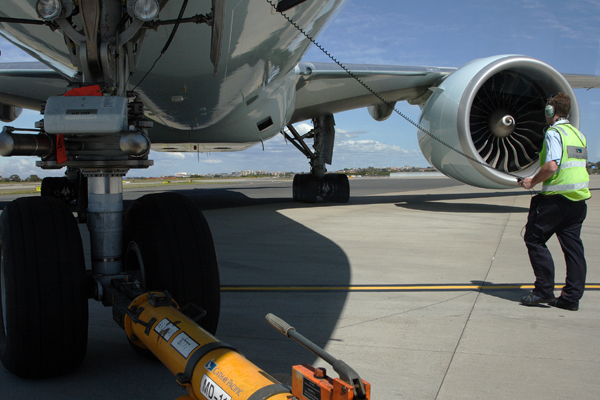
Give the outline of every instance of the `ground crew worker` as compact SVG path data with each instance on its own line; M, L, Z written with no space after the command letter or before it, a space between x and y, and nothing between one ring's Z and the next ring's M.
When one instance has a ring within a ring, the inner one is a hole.
M559 93L548 99L545 109L546 122L551 127L547 129L540 157L540 169L534 176L520 180L520 186L529 190L542 181L543 185L541 192L532 198L524 238L533 270L536 278L535 287L531 293L521 299L521 303L528 306L544 303L567 310L578 311L579 301L584 292L587 269L583 245L580 236L582 224L586 216L587 208L585 200L592 197L588 188L589 176L586 169L587 157L587 144L585 136L572 126L567 118L570 112L570 97L563 93ZM546 243L555 232L564 253L566 264L566 283L559 298L554 297L555 268L551 254Z

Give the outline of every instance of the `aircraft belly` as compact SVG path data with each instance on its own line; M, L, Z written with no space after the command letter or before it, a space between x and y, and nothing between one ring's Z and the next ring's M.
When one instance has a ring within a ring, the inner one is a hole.
M201 129L216 124L256 101L264 89L287 79L311 44L264 0L243 0L236 2L226 2L222 38L221 56L216 70L210 59L212 32L210 26L190 24L180 26L178 31L168 50L136 90L142 94L142 99L150 110L150 117L163 124L176 129ZM307 28L310 34L316 35L343 1L337 0L319 2L306 2L289 11L289 15ZM173 27L167 26L154 31L147 31L143 49L135 75L129 82L135 87L155 62ZM160 15L179 12L179 5L169 3ZM199 6L193 13L201 13L209 11Z
M263 88L257 95L257 101L249 105L244 103L232 111L229 117L203 128L191 130L182 130L158 124L148 132L152 143L192 143L196 144L209 143L227 143L233 146L230 151L242 150L247 147L238 145L246 143L258 143L269 139L278 134L282 128L286 125L294 111L295 91L296 79L290 75L289 77L268 88ZM198 151L194 149L186 151Z

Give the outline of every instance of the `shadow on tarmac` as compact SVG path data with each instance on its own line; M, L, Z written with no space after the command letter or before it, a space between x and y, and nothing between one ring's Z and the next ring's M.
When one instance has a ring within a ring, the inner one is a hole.
M307 206L293 202L291 198L253 198L232 189L196 189L179 192L194 202L204 213L211 228L219 261L222 286L249 285L279 285L284 286L301 285L350 285L350 265L347 256L339 246L327 238L281 214L279 210ZM315 363L314 355L270 326L264 319L266 314L272 313L284 319L319 346L324 347L331 338L332 333L346 301L347 292L319 293L290 292L285 290L275 293L267 291L250 293L223 291L221 319L217 337L238 348L246 357L269 373L289 374L293 365L301 363ZM328 318L319 318L325 306Z
M527 284L519 283L504 283L496 284L487 281L485 282L477 280L471 280L472 284L480 286L484 286L480 291L484 294L511 301L519 303L522 297L527 295L532 289L518 288L504 288L507 286L516 286L529 285L532 283L525 283Z
M474 200L486 198L496 198L513 196L526 194L522 192L490 192L488 193L474 193L454 194L432 195L412 195L402 196L397 202L396 206L408 209L432 212L478 213L512 213L527 212L529 208L489 204L448 202L458 200Z

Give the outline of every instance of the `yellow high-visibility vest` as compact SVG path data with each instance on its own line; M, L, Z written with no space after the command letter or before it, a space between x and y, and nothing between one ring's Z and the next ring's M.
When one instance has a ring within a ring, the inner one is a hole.
M578 201L587 199L591 197L589 189L589 176L586 168L587 160L587 142L585 136L569 123L564 124L560 124L550 128L556 130L560 135L562 143L562 152L561 161L558 170L551 177L544 181L541 193L547 195L560 194L573 201ZM540 156L540 166L544 165L547 152L545 141Z

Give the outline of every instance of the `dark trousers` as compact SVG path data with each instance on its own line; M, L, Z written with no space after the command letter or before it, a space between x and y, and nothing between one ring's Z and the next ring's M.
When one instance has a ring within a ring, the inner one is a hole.
M582 225L587 213L587 206L585 201L571 201L561 195L539 195L532 197L524 239L528 250L530 260L536 279L534 292L545 298L554 297L555 268L551 254L546 244L552 235L556 234L564 254L566 265L566 282L561 294L562 298L572 304L578 304L579 300L583 296L587 269L583 246L580 236Z

